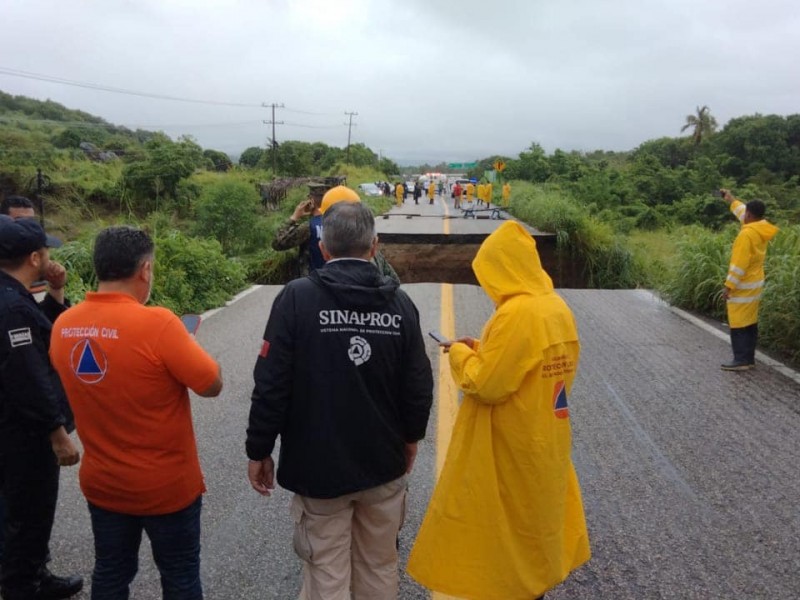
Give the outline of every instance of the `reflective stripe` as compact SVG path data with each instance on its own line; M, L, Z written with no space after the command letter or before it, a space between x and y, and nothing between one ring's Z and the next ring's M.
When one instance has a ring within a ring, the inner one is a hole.
M740 304L751 303L760 300L762 294L759 294L755 296L739 297L729 297L727 302Z
M739 279L729 274L726 279L726 281L728 281L734 284L737 288L740 281Z
M742 269L733 264L731 264L729 268L729 271L731 271L740 276L741 276L745 275L745 271Z
M746 209L746 205L742 204L738 206L733 210L734 215L741 220L744 213Z
M758 289L764 287L764 280L746 283L739 283L737 286L738 289Z

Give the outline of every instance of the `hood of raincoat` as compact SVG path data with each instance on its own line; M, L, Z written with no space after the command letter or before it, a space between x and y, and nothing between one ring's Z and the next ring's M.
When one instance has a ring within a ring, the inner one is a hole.
M743 225L742 229L748 229L754 231L766 242L770 241L775 236L780 229L766 220L762 219L763 220L756 221Z
M479 283L495 304L499 304L511 297L522 294L540 295L553 291L552 280L542 267L534 239L517 221L506 221L484 241L472 263L472 267Z
M310 276L313 281L329 289L342 305L357 308L375 308L385 305L393 299L399 286L394 280L383 276L371 262L354 259L342 259L327 263L320 269L315 270Z

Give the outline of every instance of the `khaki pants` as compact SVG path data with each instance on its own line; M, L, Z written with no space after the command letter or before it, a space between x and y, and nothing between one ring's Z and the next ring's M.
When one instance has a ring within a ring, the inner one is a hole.
M304 562L303 583L299 600L350 600L351 596L355 600L396 600L398 593L398 557L396 545L397 535L405 517L407 483L404 477L377 487L332 499L315 499L297 495L293 497L291 509L295 525L294 540L295 551Z

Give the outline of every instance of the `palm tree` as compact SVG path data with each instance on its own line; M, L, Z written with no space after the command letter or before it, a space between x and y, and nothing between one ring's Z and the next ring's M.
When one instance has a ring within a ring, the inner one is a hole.
M715 132L718 126L715 118L710 114L710 110L708 106L704 105L703 107L697 107L696 111L696 115L692 114L686 116L686 124L681 128L681 132L693 127L692 135L695 145L699 145L703 140Z

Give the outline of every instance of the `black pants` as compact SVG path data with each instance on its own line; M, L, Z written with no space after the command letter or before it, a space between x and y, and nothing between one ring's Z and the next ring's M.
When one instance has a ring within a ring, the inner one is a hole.
M755 363L755 354L758 336L758 328L757 324L753 324L746 327L740 328L730 328L731 343L734 357L734 362L738 363L751 365Z
M5 595L22 598L33 593L41 578L49 555L48 548L56 507L60 471L47 434L32 435L27 432L0 430L0 484L6 507L4 528L5 545L0 582L0 587Z

